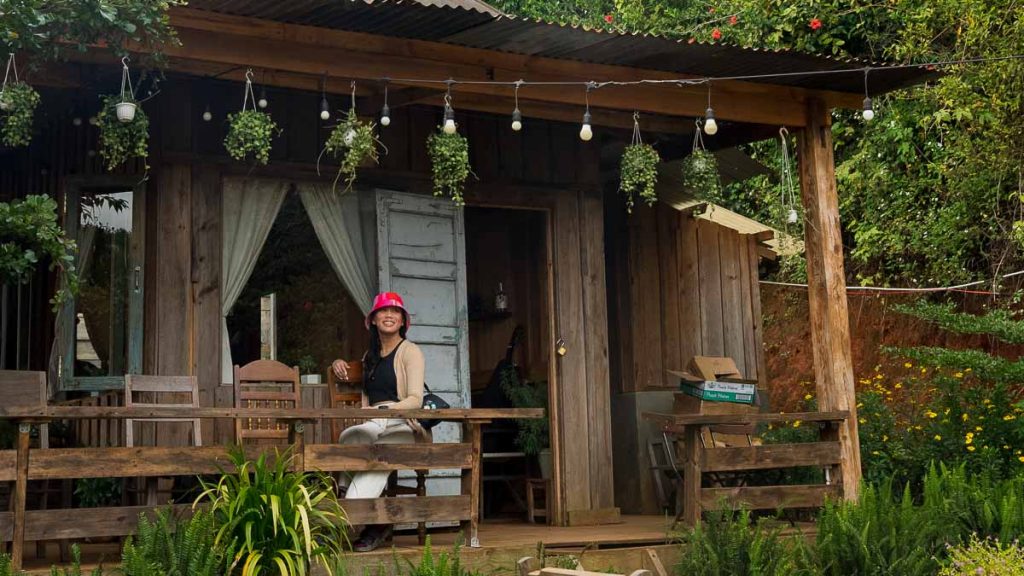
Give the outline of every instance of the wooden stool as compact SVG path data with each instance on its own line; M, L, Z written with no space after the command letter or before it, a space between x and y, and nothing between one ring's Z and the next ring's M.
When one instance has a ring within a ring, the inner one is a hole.
M548 479L526 479L526 485L527 507L527 518L529 523L536 523L536 516L543 516L546 524L551 524L552 520L550 490L551 481ZM543 508L537 508L535 495L536 491L540 492L543 502Z

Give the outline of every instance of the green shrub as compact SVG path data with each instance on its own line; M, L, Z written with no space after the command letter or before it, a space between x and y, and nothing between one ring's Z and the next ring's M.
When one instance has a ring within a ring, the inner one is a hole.
M680 563L676 566L676 576L795 576L803 574L814 574L813 565L803 540L799 538L784 539L777 529L770 528L762 522L755 522L748 511L732 512L711 512L703 524L681 535L681 541L684 548Z
M462 566L460 557L461 543L461 538L457 540L450 554L446 551L441 552L439 556L435 558L431 548L431 542L429 534L424 546L419 564L414 564L407 559L408 566L405 572L405 576L478 576L477 574L466 569ZM395 576L403 573L396 564Z
M1024 576L1024 549L1016 541L1011 544L1002 544L996 540L981 540L976 535L972 535L970 542L965 546L952 547L949 552L949 563L941 569L938 576L976 576L980 575L997 576Z
M216 544L217 528L211 513L198 509L191 518L174 520L167 510L159 510L152 522L143 513L139 518L137 535L126 539L122 552L122 572L126 576L214 576L223 572L225 557L232 557Z
M235 551L229 559L230 572L238 568L244 576L252 576L268 571L303 576L314 559L328 568L327 560L340 553L347 538L345 517L336 497L332 480L326 474L290 471L291 450L276 454L273 463L268 463L265 453L255 461L248 460L241 448L236 447L229 454L237 472L223 474L215 484L201 479L202 492L194 504L208 502L217 527L216 544Z
M9 555L0 553L0 576L22 576L26 574L25 572L14 572L11 563L11 559Z
M81 563L81 553L77 544L71 545L72 563L70 567L62 567L52 566L50 570L50 576L82 576ZM103 572L102 565L89 572L90 576L102 576Z

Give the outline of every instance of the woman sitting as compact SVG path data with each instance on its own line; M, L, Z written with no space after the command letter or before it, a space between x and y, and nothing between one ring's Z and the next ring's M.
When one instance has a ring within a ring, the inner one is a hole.
M365 322L370 335L369 348L363 359L363 406L375 409L417 409L422 407L424 391L424 355L417 345L405 339L409 323L409 316L401 296L392 292L377 294ZM431 440L429 433L416 420L396 418L375 418L344 430L338 440L344 444L397 444ZM378 498L385 489L390 471L362 471L354 474L345 495L346 499ZM366 527L352 547L358 552L373 551L389 538L392 526L388 525L371 525ZM342 360L337 360L331 365L335 373L341 380L347 380L349 364Z

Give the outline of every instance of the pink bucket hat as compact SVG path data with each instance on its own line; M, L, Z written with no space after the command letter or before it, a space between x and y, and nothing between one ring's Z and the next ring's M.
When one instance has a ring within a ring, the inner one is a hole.
M397 307L402 311L406 330L410 327L410 316L400 295L394 292L384 292L376 295L373 302L371 310L367 315L365 319L365 325L368 330L370 326L372 318L376 312L383 308L390 307Z

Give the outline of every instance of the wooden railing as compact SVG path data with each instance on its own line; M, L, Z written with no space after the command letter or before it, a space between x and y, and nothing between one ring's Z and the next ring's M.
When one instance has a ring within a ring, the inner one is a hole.
M850 415L845 411L811 413L775 413L713 415L644 413L645 418L656 423L666 432L682 437L682 484L679 495L683 507L679 519L688 526L699 524L703 510L716 508L723 501L734 508L768 509L820 507L828 498L837 499L845 497L838 466L842 460L838 435L840 426ZM750 425L761 423L798 421L807 426L819 425L819 438L817 442L757 445L738 447L704 447L700 437L703 428L711 426ZM825 484L765 486L702 487L704 473L753 471L796 467L819 467L827 470Z
M40 408L0 408L0 418L18 422L16 450L0 451L0 482L15 482L11 512L0 513L0 542L12 542L12 558L15 570L21 567L24 541L129 535L134 532L139 514L152 512L154 507L138 506L80 509L26 510L26 484L32 480L108 477L146 477L215 474L232 469L226 446L180 447L115 447L48 449L29 449L31 426L59 420L123 420L129 418L271 418L289 422L293 469L329 472L383 470L462 469L462 489L459 495L346 500L342 502L348 522L355 525L450 521L460 521L471 545L478 546L478 521L481 463L481 426L495 419L542 418L542 409L367 410L358 408L316 409L160 408L128 408L112 406L52 406ZM364 445L306 444L304 436L309 423L330 418L365 420L376 418L429 418L463 423L462 443ZM246 453L254 457L273 446L246 446Z

